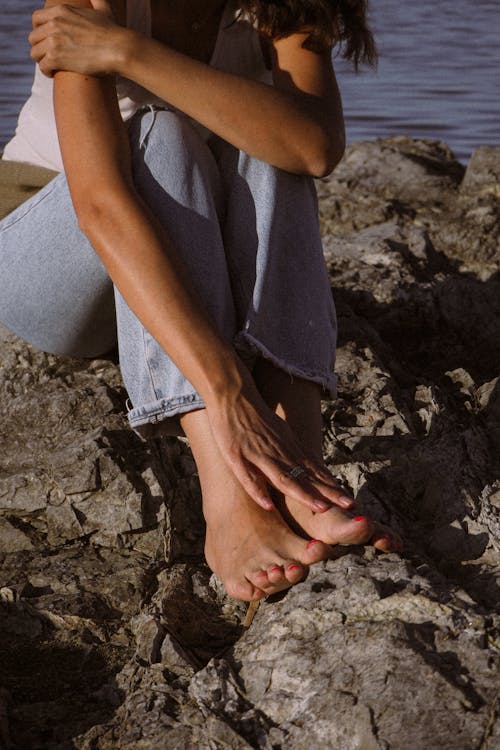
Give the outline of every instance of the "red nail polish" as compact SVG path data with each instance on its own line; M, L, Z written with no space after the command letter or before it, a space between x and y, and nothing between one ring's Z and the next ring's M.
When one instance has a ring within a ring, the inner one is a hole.
M353 520L357 522L359 522L364 520L367 518L364 516L355 516Z
M291 564L293 565L289 566L288 570L291 571L295 569L300 569L301 567L302 566L295 564Z
M320 540L312 540L308 542L306 546L306 549L308 549L313 545L319 543Z
M389 537L387 536L378 537L376 541L385 541L389 542Z
M271 568L271 571L269 572L277 571L282 572L282 568L278 566L274 566L275 567Z

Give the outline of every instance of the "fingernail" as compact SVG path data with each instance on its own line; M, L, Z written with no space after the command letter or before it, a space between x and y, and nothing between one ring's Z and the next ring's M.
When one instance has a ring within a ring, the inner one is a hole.
M355 516L353 520L357 522L363 521L367 518L364 516Z
M316 544L320 542L320 540L312 540L307 543L306 547L307 551L311 546Z
M259 497L259 503L264 509L269 510L273 509L274 508L274 504L269 498L265 497L261 497L260 499Z
M301 566L296 564L293 564L289 566L288 569L290 571L297 569L301 569Z
M314 502L314 506L318 511L322 512L327 510L332 506L324 501L319 500L315 500Z
M354 500L351 498L347 496L340 496L337 501L345 507L350 507L354 504Z

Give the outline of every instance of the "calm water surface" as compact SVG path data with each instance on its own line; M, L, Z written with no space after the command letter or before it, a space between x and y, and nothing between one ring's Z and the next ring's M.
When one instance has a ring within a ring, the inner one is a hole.
M365 71L356 76L343 61L337 59L337 69L344 102L349 141L401 133L445 140L461 160L466 161L473 150L480 144L500 145L500 47L498 41L500 30L500 0L377 0L371 0L371 20L379 44L380 60L377 72ZM0 30L0 149L14 132L18 111L29 93L33 71L26 40L32 10L42 4L36 0L2 0Z

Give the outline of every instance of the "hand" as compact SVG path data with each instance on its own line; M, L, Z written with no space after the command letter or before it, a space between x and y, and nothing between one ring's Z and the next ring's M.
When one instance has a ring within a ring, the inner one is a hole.
M62 70L91 75L102 75L115 73L113 63L117 55L114 46L117 31L123 31L115 22L109 3L104 0L91 0L93 9L71 7L67 5L58 5L35 11L32 17L33 29L28 38L32 46L31 56L39 65L42 72L49 77L53 77L56 72Z
M206 402L207 412L213 436L224 458L247 493L262 507L269 510L274 507L269 492L269 484L287 496L305 505L316 513L326 511L334 504L350 509L355 503L339 486L325 466L314 456L309 455L302 449L287 423L275 414L264 402L248 373L244 378L243 386L234 395L226 394L214 403ZM295 479L290 475L290 471L297 466L303 467L304 473Z

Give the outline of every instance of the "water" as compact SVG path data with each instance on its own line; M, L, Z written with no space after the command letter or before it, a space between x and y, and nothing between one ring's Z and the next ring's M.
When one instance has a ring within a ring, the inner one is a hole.
M395 0L373 0L371 17L379 48L380 59L377 74L364 71L356 76L344 63L337 62L337 66L344 103L349 141L403 133L410 135L444 140L451 146L459 159L466 161L478 145L500 145L500 50L498 42L500 31L500 0Z
M466 161L476 147L483 144L498 145L500 141L500 51L498 40L500 29L500 0L377 0L372 0L371 18L379 46L380 60L377 72L365 71L356 76L343 61L337 60L336 64L345 107L348 141L402 133L447 141L461 161ZM33 71L26 39L32 10L43 3L36 0L2 0L0 39L0 150L13 133L19 109L29 93Z

